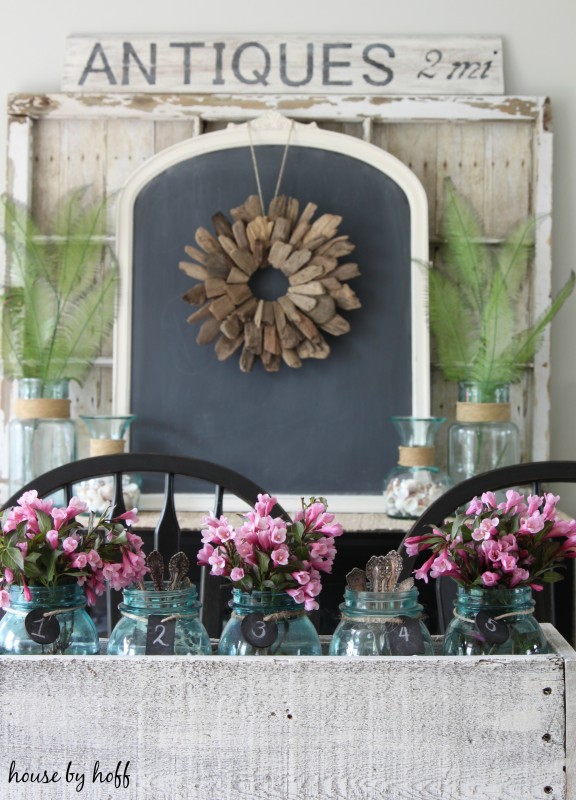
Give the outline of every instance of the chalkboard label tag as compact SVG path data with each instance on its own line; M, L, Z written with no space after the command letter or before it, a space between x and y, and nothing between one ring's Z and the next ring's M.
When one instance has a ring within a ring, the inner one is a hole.
M152 615L148 616L145 655L174 655L174 645L176 624L177 620L173 619L164 621L166 615Z
M60 625L56 615L44 616L47 610L44 608L36 608L28 613L25 618L25 627L28 634L33 641L40 644L50 644L56 641L60 634Z
M425 651L423 638L420 624L418 619L405 617L401 619L399 623L389 624L387 627L388 638L391 655L405 656L416 655L422 655Z
M479 611L475 617L475 623L478 630L487 643L500 644L506 642L510 634L508 626L504 621L493 618L488 611Z
M241 629L242 635L246 642L252 646L258 648L263 648L268 647L274 643L278 636L278 627L275 621L271 620L265 620L263 614L259 612L254 612L244 617L241 624Z

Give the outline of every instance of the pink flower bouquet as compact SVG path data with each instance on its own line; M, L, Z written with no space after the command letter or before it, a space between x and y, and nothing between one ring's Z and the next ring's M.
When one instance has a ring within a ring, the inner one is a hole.
M111 519L105 515L90 514L86 527L77 520L76 516L87 511L87 504L73 497L67 508L55 508L52 501L39 499L34 489L26 493L18 501L18 505L4 513L1 524L0 543L0 607L7 608L10 604L9 587L13 584L22 585L26 601L30 600L30 586L52 586L77 583L83 585L88 605L94 605L97 595L102 595L108 583L113 589L120 590L141 579L147 572L141 538L125 529L123 524L128 525L137 520L136 508Z
M198 554L198 564L211 566L211 574L224 576L230 580L235 588L247 593L254 591L284 591L307 610L319 608L316 598L321 590L321 572L330 573L336 552L334 539L343 533L342 525L334 521L334 515L327 512L326 500L311 498L310 503L297 512L292 523L270 515L278 500L265 493L259 496L255 507L245 515L245 522L235 529L224 515L218 518L211 514L205 517L202 535L203 546Z
M489 492L473 499L465 513L426 534L407 538L405 544L408 555L413 556L424 551L431 551L432 555L414 573L416 577L428 582L428 576L434 578L450 576L462 586L497 587L517 587L528 586L537 591L543 590L542 582L554 582L563 579L557 570L566 558L576 558L576 521L562 519L555 510L560 497L547 492L542 496L524 496L510 489L506 494L506 501L498 503L494 494Z

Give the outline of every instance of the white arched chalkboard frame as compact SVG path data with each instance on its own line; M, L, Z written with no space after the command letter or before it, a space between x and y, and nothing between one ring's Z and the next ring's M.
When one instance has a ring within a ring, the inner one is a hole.
M117 220L117 248L122 288L116 327L113 385L114 389L114 413L121 414L129 413L132 340L132 294L133 272L134 210L137 197L146 185L164 170L182 161L216 151L247 146L251 138L254 145L285 145L289 135L290 147L314 148L335 152L366 163L385 174L401 188L407 199L410 212L411 294L411 339L412 415L418 417L430 416L430 388L429 333L427 318L427 271L421 265L428 262L428 205L424 188L414 173L398 159L376 146L355 137L320 129L314 124L295 123L275 112L269 112L251 122L249 133L247 123L230 125L227 129L186 140L162 151L149 159L132 174L120 193Z

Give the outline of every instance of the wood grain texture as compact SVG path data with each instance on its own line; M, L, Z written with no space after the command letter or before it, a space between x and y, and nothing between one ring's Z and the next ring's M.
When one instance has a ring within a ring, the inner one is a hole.
M515 657L312 658L186 657L0 657L0 747L4 772L0 779L4 792L11 759L21 768L65 770L68 761L86 774L83 799L127 797L131 800L269 800L511 800L551 797L557 800L575 800L565 787L573 782L572 761L566 759L565 668L574 664L575 652L547 625L547 635L561 650L549 656ZM108 770L129 761L130 790L105 788L90 781L95 760ZM16 800L55 797L54 788L12 783L7 796ZM71 699L90 698L90 709Z

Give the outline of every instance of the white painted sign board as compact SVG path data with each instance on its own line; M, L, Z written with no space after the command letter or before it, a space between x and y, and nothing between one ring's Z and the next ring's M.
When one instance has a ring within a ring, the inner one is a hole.
M62 90L68 92L126 92L234 94L243 93L325 95L433 94L486 95L504 93L502 42L498 36L417 36L355 35L294 36L262 35L222 36L199 34L120 35L72 36L67 41Z

